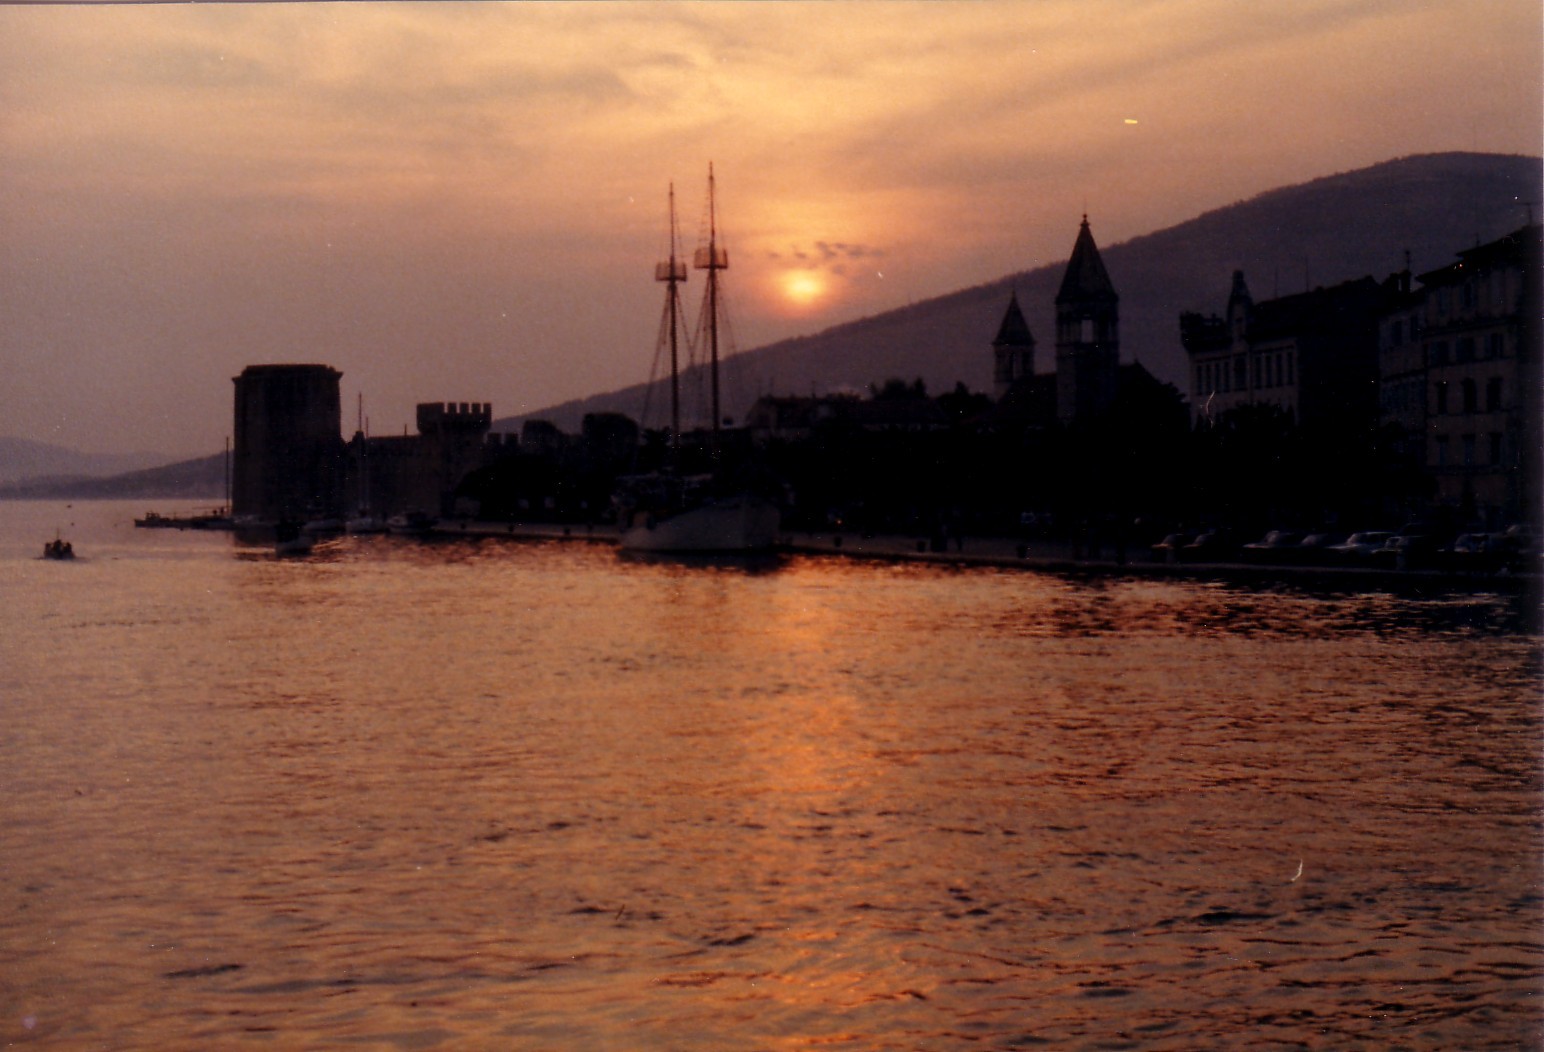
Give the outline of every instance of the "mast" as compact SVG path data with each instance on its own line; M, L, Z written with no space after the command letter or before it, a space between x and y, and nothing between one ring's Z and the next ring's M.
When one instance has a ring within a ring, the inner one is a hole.
M716 457L719 450L719 435L722 416L720 406L719 356L717 319L718 307L718 272L728 268L727 251L718 248L716 241L715 189L713 167L710 161L708 178L709 240L707 248L696 250L694 264L696 268L707 270L706 301L709 331L712 420L712 453Z
M225 514L229 515L232 505L231 480L231 441L230 436L226 436L225 441L224 463L225 487Z
M656 265L656 280L667 282L666 314L668 319L671 379L671 450L673 455L678 453L680 441L680 408L678 351L679 297L678 285L687 279L686 264L677 258L677 226L675 209L673 181L669 188L670 247L668 260Z

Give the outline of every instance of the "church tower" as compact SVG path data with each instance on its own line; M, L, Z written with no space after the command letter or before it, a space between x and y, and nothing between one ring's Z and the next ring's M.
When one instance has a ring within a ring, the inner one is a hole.
M1035 342L1017 300L1015 290L1012 294L998 333L992 344L994 356L994 398L1000 401L1015 383L1033 376Z
M1056 299L1057 330L1056 339L1057 415L1062 424L1097 416L1109 410L1115 399L1119 365L1118 298L1095 244L1085 214Z

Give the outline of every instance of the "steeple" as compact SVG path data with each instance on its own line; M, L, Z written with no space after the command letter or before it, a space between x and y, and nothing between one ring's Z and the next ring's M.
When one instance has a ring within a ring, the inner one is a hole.
M1096 247L1085 213L1056 300L1057 329L1056 340L1057 416L1064 423L1095 417L1109 410L1115 398L1119 364L1118 295Z
M1035 341L1020 307L1014 289L997 335L992 342L994 357L994 397L1000 400L1016 382L1034 375L1034 355Z
M1241 340L1246 333L1253 307L1253 302L1242 270L1234 270L1232 284L1227 305L1227 317L1230 336L1235 340Z
M1084 214L1076 241L1056 299L1056 304L1073 301L1117 301L1118 297L1103 263L1091 233L1088 217Z

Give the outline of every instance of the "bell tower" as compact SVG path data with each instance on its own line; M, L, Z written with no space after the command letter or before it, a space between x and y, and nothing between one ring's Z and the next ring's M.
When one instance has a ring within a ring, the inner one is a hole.
M1034 360L1035 342L1017 300L1015 290L1012 294L998 333L992 343L994 358L994 398L1000 401L1015 384L1034 375Z
M1056 347L1057 413L1060 423L1095 417L1109 410L1115 399L1119 365L1118 296L1103 264L1085 214L1055 302L1057 322Z

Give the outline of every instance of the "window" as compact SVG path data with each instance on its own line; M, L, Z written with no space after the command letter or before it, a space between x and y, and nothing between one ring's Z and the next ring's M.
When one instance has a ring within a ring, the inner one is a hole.
M1236 389L1242 391L1247 389L1247 364L1245 355L1240 355L1235 357L1234 372L1234 385Z
M1448 361L1449 346L1447 341L1435 341L1430 348L1430 358L1429 365L1434 366L1439 366L1446 365Z
M1490 358L1499 358L1504 356L1505 343L1503 334L1499 332L1488 334L1486 341L1486 356Z
M1436 436L1435 445L1436 451L1435 458L1437 467L1442 468L1447 466L1449 457L1449 438L1445 435Z
M1286 361L1286 384L1291 385L1294 383L1293 373L1294 365L1294 359L1293 352L1289 351L1285 355Z
M1448 385L1447 381L1438 381L1434 384L1435 394L1435 408L1434 412L1439 415L1448 413Z
M1461 384L1463 412L1467 414L1477 412L1477 387L1475 381L1471 378L1465 378Z
M1463 463L1464 468L1471 467L1475 465L1476 445L1476 436L1472 434L1465 434L1461 436Z
M1389 345L1397 347L1403 344L1403 331L1404 329L1402 320L1395 319L1389 326L1388 335Z
M1457 340L1456 355L1456 361L1461 363L1474 361L1475 343L1473 337L1465 337Z
M1466 309L1474 307L1475 302L1475 290L1472 283L1466 282L1460 288L1460 298L1461 306Z
M1451 303L1451 290L1444 286L1437 289L1437 307L1439 314L1444 315L1448 313Z
M1501 465L1503 458L1503 436L1501 432L1492 432L1488 434L1489 450L1489 463L1493 465Z
M1095 339L1095 324L1093 319L1089 318L1083 318L1080 322L1079 342L1086 343L1092 343Z
M1503 381L1501 377L1492 377L1487 380L1486 397L1486 412L1497 412L1502 410Z

